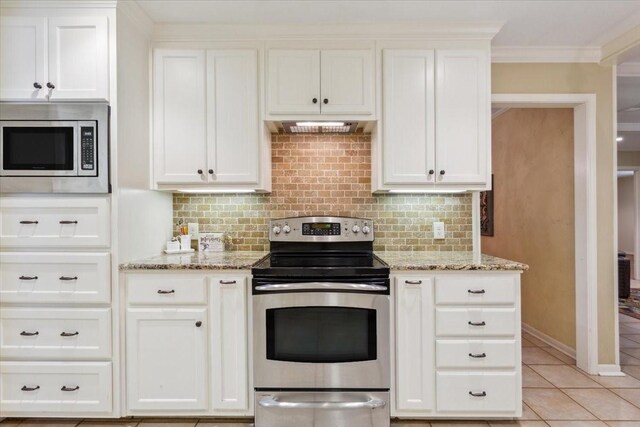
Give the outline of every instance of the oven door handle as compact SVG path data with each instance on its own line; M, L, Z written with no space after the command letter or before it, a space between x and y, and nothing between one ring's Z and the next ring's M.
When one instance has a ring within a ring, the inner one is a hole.
M338 290L386 292L388 288L385 286L368 284L346 283L320 282L307 282L305 283L270 284L256 286L254 290L261 291L286 291L323 290L325 291Z
M312 402L306 401L298 402L280 401L272 397L267 397L262 399L258 402L260 406L267 408L300 409L327 409L331 410L342 409L373 409L386 406L386 402L384 400L376 399L370 399L366 401L346 402L335 402L331 401L323 402Z

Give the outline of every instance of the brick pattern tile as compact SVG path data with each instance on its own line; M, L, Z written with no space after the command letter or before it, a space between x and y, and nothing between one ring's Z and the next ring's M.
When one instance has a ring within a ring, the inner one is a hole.
M330 215L372 218L376 223L375 250L389 250L472 251L472 203L470 194L451 194L409 195L399 194L371 195L371 140L369 135L317 135L297 136L274 134L272 138L272 194L174 194L174 220L176 234L178 221L197 222L201 232L226 232L232 239L230 250L268 250L268 221L272 218L307 215ZM433 221L443 221L446 226L446 238L442 240L431 239Z

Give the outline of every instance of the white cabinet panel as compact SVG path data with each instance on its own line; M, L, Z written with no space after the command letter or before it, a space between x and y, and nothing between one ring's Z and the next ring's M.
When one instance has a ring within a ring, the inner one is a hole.
M155 181L160 184L173 183L201 183L207 180L206 106L205 57L205 50L156 50L154 54L154 86L153 90L154 122L154 169Z
M42 413L56 413L62 416L103 413L107 415L112 411L112 368L110 362L0 362L0 412L4 416L16 416L27 413L42 416Z
M268 85L267 89L268 113L273 114L319 114L321 108L320 95L320 51L311 49L303 50L292 50L270 49L268 55Z
M199 275L192 275L180 273L167 273L135 274L131 273L127 275L127 300L129 304L134 305L189 305L193 304L206 305L207 299L206 277Z
M208 166L207 173L209 181L214 183L253 184L258 183L259 169L259 157L260 129L258 101L258 53L256 49L233 50L207 50L207 126Z
M108 17L74 17L49 17L48 34L49 52L48 81L56 88L49 91L51 100L89 99L104 100L109 98L109 59Z
M25 303L29 304L38 303L107 303L111 301L110 258L109 253L75 253L1 252L0 257L0 262L3 266L0 270L0 296L3 303Z
M208 328L207 308L181 309L131 309L127 309L126 330L127 352L126 356L128 407L130 411L188 411L207 410L209 406L208 396L209 382L209 360L207 340Z
M396 349L396 407L398 411L428 411L433 409L434 391L434 370L433 293L433 279L413 276L396 276L396 329L395 333Z
M515 308L436 308L436 334L438 337L445 336L467 336L471 337L480 336L507 336L512 337L516 335L516 328L520 326L516 324L516 313Z
M437 372L437 408L438 412L474 413L491 412L502 412L512 414L517 411L517 406L522 404L518 393L516 392L517 380L515 372L494 372L490 373L474 372Z
M436 278L436 304L476 305L505 304L512 305L516 303L516 293L517 279L510 275L484 275L471 273L465 274L444 276Z
M0 20L0 100L45 100L47 92L46 87L46 19L42 17L25 17L3 16ZM40 89L36 88L40 84Z
M515 340L437 340L436 345L436 352L437 368L475 369L496 368L506 368L515 369L516 365L516 355L519 350Z
M372 51L368 49L360 50L321 50L321 113L326 114L360 114L367 115L373 113L373 80Z
M434 50L383 50L383 121L382 146L383 180L385 184L433 184L435 180L434 174L435 166L434 155L435 151L434 102L435 98L434 83Z
M247 298L247 291L246 276L226 277L214 277L210 279L211 295L212 355L211 359L212 373L213 410L222 413L229 411L249 411L248 355Z
M111 357L111 310L107 308L84 309L54 308L29 309L25 308L12 308L4 307L0 312L0 351L2 358L57 359L97 359Z
M487 179L487 156L489 156L490 96L489 70L490 64L488 52L479 50L459 50L441 49L436 52L436 152L438 183L483 184Z

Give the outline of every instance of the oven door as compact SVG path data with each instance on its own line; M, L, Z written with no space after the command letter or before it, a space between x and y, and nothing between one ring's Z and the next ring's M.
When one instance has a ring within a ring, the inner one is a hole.
M0 176L78 176L78 121L1 121L0 126Z
M368 285L325 283L293 283L262 286L260 290L267 292L253 296L254 328L254 380L256 389L280 388L330 389L389 389L389 296L381 293L387 288ZM367 292L364 287L372 287Z

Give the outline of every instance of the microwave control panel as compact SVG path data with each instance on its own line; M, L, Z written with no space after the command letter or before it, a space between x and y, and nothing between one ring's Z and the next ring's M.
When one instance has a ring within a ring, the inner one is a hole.
M97 175L97 157L96 152L97 145L96 128L95 123L79 123L79 130L80 145L79 156L79 175L86 176L93 176Z

